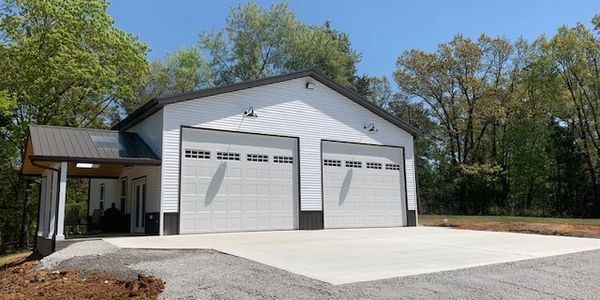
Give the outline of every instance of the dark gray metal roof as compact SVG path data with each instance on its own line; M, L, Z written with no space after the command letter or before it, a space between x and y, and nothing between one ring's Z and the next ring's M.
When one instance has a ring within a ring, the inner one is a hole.
M128 164L159 165L162 161L137 134L121 132L114 130L108 130L36 125L29 125L29 138L32 144L33 153L28 157L32 160L61 161L72 161L96 163L117 163Z
M354 91L342 85L323 74L314 70L305 70L297 72L264 78L251 81L242 82L228 85L168 96L155 98L143 105L113 127L113 129L124 131L133 126L162 108L166 105L178 102L206 97L249 88L276 83L309 76L350 99L395 125L403 129L416 137L421 134L420 130L406 121L391 114L364 98Z

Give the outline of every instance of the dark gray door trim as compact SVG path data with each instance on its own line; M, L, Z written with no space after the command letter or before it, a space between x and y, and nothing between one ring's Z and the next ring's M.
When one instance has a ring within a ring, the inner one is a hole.
M218 132L229 133L247 134L254 135L270 137L288 138L296 140L296 152L297 158L295 159L297 166L297 174L298 204L298 209L297 211L299 224L298 225L301 229L301 212L302 214L301 205L301 175L300 168L301 170L300 161L300 138L295 136L280 135L241 131L230 130L210 128L193 126L185 125L180 125L179 144L179 164L178 197L178 212L179 216L177 232L180 233L181 223L181 172L182 162L183 132L184 129L194 129Z
M324 218L324 213L323 209L324 205L323 175L323 142L328 142L348 144L366 146L372 146L385 147L398 148L402 150L402 162L404 186L405 202L406 225L409 226L409 220L408 220L410 212L408 206L408 190L406 172L406 152L404 146L400 146L380 144L361 143L359 142L344 141L328 139L321 139L321 162L320 160L321 167L321 202L323 214L323 220ZM324 219L323 221L323 227L324 225Z

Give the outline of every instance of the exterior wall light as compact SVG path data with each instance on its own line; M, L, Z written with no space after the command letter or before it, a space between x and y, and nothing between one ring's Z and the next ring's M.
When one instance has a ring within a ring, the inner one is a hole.
M376 129L374 124L373 123L369 123L371 124L364 126L364 129L368 131L370 133L375 133L379 130Z
M244 115L247 117L257 118L259 116L254 112L254 108L252 106L250 107L246 110L244 111Z
M305 88L308 89L313 90L315 87L314 83L310 82L308 82L305 84Z

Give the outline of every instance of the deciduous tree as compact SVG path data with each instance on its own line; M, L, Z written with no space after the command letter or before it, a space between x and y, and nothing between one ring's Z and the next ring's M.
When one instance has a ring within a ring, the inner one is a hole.
M5 119L0 129L2 137L0 184L2 188L0 195L0 219L8 219L35 211L36 206L24 202L25 179L20 174L20 159L25 142L26 129L29 124L41 124L101 127L120 117L121 108L135 96L135 92L147 74L146 46L131 35L117 28L107 12L108 0L61 0L53 1L31 0L5 0L0 6L0 91L1 107L11 107L10 114L1 114ZM15 240L15 235L23 236L26 232L11 229L2 228L3 241ZM21 222L7 222L2 225L12 226Z
M262 77L310 68L315 68L345 85L350 86L355 76L356 68L360 55L350 47L350 42L347 35L332 28L328 22L323 25L308 25L299 21L285 3L274 4L269 9L262 9L257 4L250 2L239 7L232 9L227 20L227 25L221 30L212 33L202 32L200 41L201 47L209 53L209 65L214 78L214 84L218 85L256 79Z

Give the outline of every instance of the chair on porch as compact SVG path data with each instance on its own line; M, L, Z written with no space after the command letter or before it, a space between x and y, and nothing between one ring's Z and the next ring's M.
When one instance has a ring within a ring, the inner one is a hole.
M65 223L66 231L70 233L70 232L74 232L77 226L84 225L85 225L80 217L78 209L74 208L67 210L65 217Z
M99 229L101 228L102 214L102 210L100 209L94 209L92 215L90 219L89 226L89 230Z

